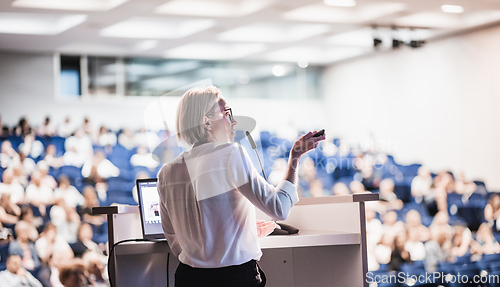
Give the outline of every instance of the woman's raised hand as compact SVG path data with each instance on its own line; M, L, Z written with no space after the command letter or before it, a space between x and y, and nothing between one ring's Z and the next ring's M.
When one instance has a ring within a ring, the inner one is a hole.
M320 141L324 140L325 138L325 134L315 137L313 136L318 132L316 131L311 131L299 137L295 142L292 148L291 152L294 158L295 157L299 157L311 150L315 148L316 148Z

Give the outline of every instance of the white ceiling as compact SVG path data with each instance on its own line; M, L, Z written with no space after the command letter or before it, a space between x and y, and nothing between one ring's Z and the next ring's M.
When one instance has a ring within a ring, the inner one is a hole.
M326 64L375 52L372 40L374 35L383 40L380 50L389 49L394 35L405 41L424 39L428 41L463 30L490 24L500 21L500 0L415 0L401 1L357 0L354 7L329 7L319 0L170 0L0 0L0 50L35 52L57 52L69 54L79 54L179 58L188 59L210 59L256 61L283 61L288 62L307 61L313 64ZM441 5L462 5L465 12L458 14L443 13ZM390 29L394 25L405 27L395 31ZM379 26L377 31L372 30L373 25ZM410 27L424 28L410 31Z

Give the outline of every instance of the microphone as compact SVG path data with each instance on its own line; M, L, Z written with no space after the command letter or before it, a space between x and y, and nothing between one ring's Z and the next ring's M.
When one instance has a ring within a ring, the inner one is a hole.
M263 176L267 182L267 179L264 171L263 168L259 155L257 151L257 147L249 131L246 131L246 135L247 135L249 141L252 148L253 149L254 149L258 159L262 172Z

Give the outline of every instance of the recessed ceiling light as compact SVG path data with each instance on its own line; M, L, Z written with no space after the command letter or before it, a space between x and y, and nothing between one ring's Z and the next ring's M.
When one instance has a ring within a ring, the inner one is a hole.
M129 0L62 0L17 0L12 3L13 8L14 7L32 8L45 9L70 10L99 11L106 11L116 7L128 1Z
M109 37L132 38L169 39L180 38L205 30L211 27L215 24L215 21L206 19L183 19L138 17L134 17L127 20L122 21L101 30L99 35Z
M197 42L180 46L169 50L165 53L165 57L169 58L190 59L204 59L223 60L240 58L249 55L263 51L267 46L263 44L251 43L252 44L244 43L233 44L225 43L217 43Z
M308 67L309 64L308 61L304 60L299 60L297 63L297 64L300 68L304 68Z
M354 0L324 0L324 4L328 6L332 6L347 7L353 7L356 5L356 1Z
M464 12L464 8L462 6L454 5L442 5L441 8L443 12L448 13L462 13Z
M87 15L66 15L44 14L16 13L0 13L0 33L19 34L42 35L56 35L82 23L87 19Z
M182 15L203 16L210 17L239 17L259 11L269 5L269 2L256 0L235 2L231 1L207 1L185 0L176 0L165 3L155 9L155 13Z
M320 24L285 24L267 23L259 22L229 30L220 34L218 38L224 41L251 42L268 42L272 43L283 42L288 42L300 40L328 32L330 28L326 25Z
M275 65L274 67L273 65L272 71L273 75L277 76L278 77L283 76L285 72L284 68L282 67L284 66L279 65Z

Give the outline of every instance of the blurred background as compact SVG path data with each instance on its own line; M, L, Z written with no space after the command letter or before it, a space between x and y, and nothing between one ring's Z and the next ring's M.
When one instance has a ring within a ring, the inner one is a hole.
M424 271L463 272L470 274L500 274L500 226L496 224L500 213L500 148L500 97L500 53L500 0L410 0L406 1L348 0L237 1L233 0L0 0L0 154L1 236L0 269L6 268L8 254L17 254L12 241L35 245L30 258L23 258L23 266L46 286L58 286L49 275L61 266L50 259L84 257L85 250L94 250L83 262L89 282L107 282L100 269L107 239L106 219L90 214L91 207L115 204L137 204L133 192L135 178L155 177L160 167L185 150L174 137L175 110L181 95L174 90L209 78L222 92L235 116L245 116L256 120L255 136L266 174L274 185L282 178L292 142L304 131L326 129L327 140L301 160L299 191L302 197L326 196L379 191L381 201L367 206L369 269L382 275L398 270L419 274ZM145 122L147 106L161 98L165 122L153 127ZM150 150L151 141L160 148Z

